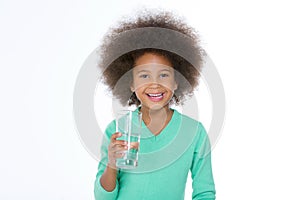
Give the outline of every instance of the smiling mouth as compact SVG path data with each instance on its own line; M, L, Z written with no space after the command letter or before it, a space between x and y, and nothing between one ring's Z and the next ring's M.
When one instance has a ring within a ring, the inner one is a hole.
M162 100L164 96L164 93L147 93L147 95L150 99L151 100L156 102Z
M156 94L152 93L154 94L148 93L147 95L150 97L159 97L163 96L163 93L154 93Z

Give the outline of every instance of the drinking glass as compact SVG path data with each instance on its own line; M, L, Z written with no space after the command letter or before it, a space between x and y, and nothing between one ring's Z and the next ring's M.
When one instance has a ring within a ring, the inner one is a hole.
M141 132L141 128L142 116L140 112L136 111L124 110L122 110L117 112L116 117L116 132L121 132L122 136L116 139L119 140L123 140L127 142L127 149L118 153L123 153L123 157L116 160L116 165L118 168L125 169L133 169L137 167L138 163L138 152L140 140Z

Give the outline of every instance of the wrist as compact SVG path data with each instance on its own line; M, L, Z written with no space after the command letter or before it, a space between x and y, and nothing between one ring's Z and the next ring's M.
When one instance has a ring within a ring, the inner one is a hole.
M115 165L110 165L108 164L106 168L106 171L109 173L117 174L118 169L117 168Z

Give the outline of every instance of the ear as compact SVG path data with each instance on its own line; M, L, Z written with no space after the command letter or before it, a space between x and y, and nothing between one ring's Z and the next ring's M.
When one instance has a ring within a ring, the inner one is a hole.
M174 91L178 89L178 85L176 81L175 80L174 87Z
M133 81L130 85L131 92L135 92L135 89L133 85Z

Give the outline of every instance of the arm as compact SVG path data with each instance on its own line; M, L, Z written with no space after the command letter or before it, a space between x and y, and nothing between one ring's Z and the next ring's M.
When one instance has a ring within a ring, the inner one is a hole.
M124 141L118 140L116 139L121 136L121 133L116 133L111 136L110 143L108 146L108 163L100 179L100 182L102 186L106 191L110 192L114 190L116 186L117 175L118 171L116 165L116 158L123 156L121 155L123 154L118 154L118 151L123 150L127 147L125 146L124 148Z
M193 189L193 200L215 200L215 188L212 171L211 160L211 151L209 139L203 126L201 126L202 128L196 142L192 165L191 168L191 172L193 181L192 185Z
M96 200L116 200L118 193L118 171L115 165L115 160L117 156L116 152L121 150L119 149L123 147L122 141L116 139L116 138L122 136L118 133L110 134L114 132L114 126L112 122L108 127L103 137L103 141L101 147L101 159L98 166L98 171L95 182L94 187L94 195Z
M100 179L100 183L101 185L106 191L111 192L115 189L116 185L117 174L117 170L108 166L107 166Z

